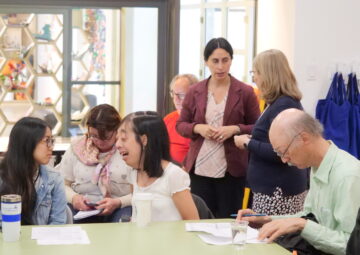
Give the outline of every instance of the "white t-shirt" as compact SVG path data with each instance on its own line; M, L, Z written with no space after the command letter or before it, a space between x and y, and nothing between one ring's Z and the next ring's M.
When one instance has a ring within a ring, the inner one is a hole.
M172 197L173 194L184 190L189 189L190 181L189 174L179 167L174 164L170 162L164 171L163 175L154 181L153 183L146 187L139 187L137 184L137 170L131 170L128 176L128 180L133 186L133 200L134 200L135 194L140 192L145 193L152 193L154 198L152 202L152 221L172 221L183 220L179 212L176 207ZM132 220L136 220L136 211L134 207L134 201L131 201L133 205L132 216Z

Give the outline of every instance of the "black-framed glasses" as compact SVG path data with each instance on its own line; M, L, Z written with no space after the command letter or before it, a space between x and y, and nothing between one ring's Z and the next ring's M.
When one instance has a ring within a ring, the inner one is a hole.
M55 142L55 138L51 136L52 137L47 137L42 140L42 142L44 142L47 146L48 148L52 148L54 146Z
M170 94L173 99L175 96L180 100L184 100L184 99L186 95L186 93L176 93L172 90L171 89Z
M279 152L274 149L274 151L277 155L278 156L281 158L286 156L287 153L293 143L296 139L301 133L302 131L298 133L292 138L292 139L286 148L283 153Z

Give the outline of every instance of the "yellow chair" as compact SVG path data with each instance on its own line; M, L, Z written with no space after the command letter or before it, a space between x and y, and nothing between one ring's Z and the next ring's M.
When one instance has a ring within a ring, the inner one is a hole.
M249 200L250 194L250 188L246 187L244 189L244 194L243 198L242 209L247 209L248 207Z

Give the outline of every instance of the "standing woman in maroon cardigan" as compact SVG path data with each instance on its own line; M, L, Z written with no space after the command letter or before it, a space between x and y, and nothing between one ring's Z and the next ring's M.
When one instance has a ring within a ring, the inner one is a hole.
M207 43L204 52L204 60L211 73L210 77L192 86L185 97L180 117L177 123L176 129L182 136L191 138L190 149L185 159L184 164L191 177L191 191L203 198L216 217L221 218L228 217L240 207L242 203L248 157L247 152L238 150L234 143L233 136L240 134L250 134L254 125L260 114L257 99L252 88L231 76L229 72L233 56L233 49L227 40L223 38L214 38Z

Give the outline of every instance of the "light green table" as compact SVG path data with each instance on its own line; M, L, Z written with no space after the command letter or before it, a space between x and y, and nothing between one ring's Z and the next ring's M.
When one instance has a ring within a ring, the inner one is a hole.
M151 225L145 228L139 228L133 223L84 224L80 225L88 234L91 244L87 245L57 245L43 246L37 245L36 241L31 239L31 226L23 226L21 232L21 238L19 242L9 243L2 242L2 234L0 234L0 255L54 255L58 254L69 255L170 255L209 255L213 254L220 255L288 255L291 253L276 244L247 244L244 250L238 251L232 245L220 246L209 245L204 243L195 232L185 232L185 221L178 222L167 222L151 223ZM219 222L219 220L214 221Z

